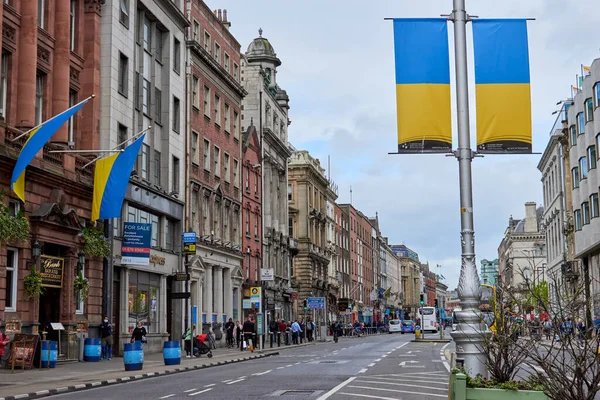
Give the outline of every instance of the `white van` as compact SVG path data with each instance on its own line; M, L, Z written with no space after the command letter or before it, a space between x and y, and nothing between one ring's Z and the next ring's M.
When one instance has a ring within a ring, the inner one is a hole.
M389 321L389 331L390 335L392 333L401 332L401 320L397 319L395 319Z

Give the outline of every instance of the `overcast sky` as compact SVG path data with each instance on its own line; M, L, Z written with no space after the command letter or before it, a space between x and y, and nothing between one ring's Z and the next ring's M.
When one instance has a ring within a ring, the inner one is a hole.
M232 31L245 50L262 26L264 37L269 39L282 62L277 77L279 85L289 93L291 105L289 139L296 148L309 150L326 168L328 154L331 158L331 177L339 186L339 203L350 202L350 186L354 206L371 217L378 213L382 233L394 244L406 244L435 269L436 263L442 265L441 272L450 288L457 287L460 266L460 231L457 160L443 155L387 155L397 149L395 86L392 25L385 17L434 17L452 12L452 0L432 0L419 2L404 0L381 0L373 3L356 0L252 1L228 0L207 0L210 8L227 8ZM544 152L555 117L556 103L570 95L570 85L575 83L581 64L590 65L600 54L600 42L597 34L600 23L597 0L537 0L467 1L467 11L482 18L537 18L528 24L531 74L534 152ZM524 203L528 201L542 202L541 175L536 167L541 155L490 156L473 161L474 205L477 263L482 259L494 259L510 215L521 219L524 215ZM468 35L471 94L474 94L471 32L469 28ZM475 112L471 96L471 119L474 127ZM476 132L473 127L471 134L474 149ZM451 53L451 76L454 80L453 58ZM456 148L456 128L453 141Z

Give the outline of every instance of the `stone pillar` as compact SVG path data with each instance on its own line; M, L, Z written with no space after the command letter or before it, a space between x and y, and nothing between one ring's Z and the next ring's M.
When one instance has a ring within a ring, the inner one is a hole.
M205 270L204 289L205 293L204 302L204 311L206 315L206 319L207 323L212 323L213 305L213 273L212 266L207 265Z
M166 311L167 307L167 280L165 275L160 275L160 289L158 302L159 308L159 332L163 332L172 333L167 331L168 327L167 326L167 315ZM176 340L172 335L171 336L171 340Z
M271 192L272 188L271 181L271 165L269 161L265 161L267 162L263 162L263 182L264 194L262 198L263 210L263 221L264 225L263 228L263 232L266 232L267 228L271 226L271 218L272 214L271 199L272 195ZM270 200L265 202L265 197Z
M223 268L223 278L224 304L224 308L223 312L226 314L227 318L233 317L233 294L231 274L231 268Z
M215 265L214 270L214 275L213 280L215 284L215 294L214 292L215 300L215 310L214 310L217 315L217 321L218 323L222 322L223 306L223 267L220 265Z
M38 7L38 1L21 1L21 25L19 31L19 54L18 67L17 94L17 111L16 126L22 129L32 128L35 124L36 75L37 71Z
M70 61L70 0L55 0L55 11L54 36L55 40L53 64L52 109L52 116L59 114L68 108L69 104ZM68 140L68 133L67 124L63 124L57 131L51 139L52 142L66 143Z

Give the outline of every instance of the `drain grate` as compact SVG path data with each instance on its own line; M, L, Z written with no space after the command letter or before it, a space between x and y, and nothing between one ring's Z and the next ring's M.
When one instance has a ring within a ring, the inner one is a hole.
M300 396L315 397L323 393L323 390L296 390L290 389L292 390L278 390L271 394L271 396L277 397L286 396Z

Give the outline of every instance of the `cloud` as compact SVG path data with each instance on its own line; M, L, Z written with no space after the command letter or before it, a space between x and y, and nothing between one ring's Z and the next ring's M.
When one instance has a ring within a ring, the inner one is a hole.
M460 268L460 223L457 160L443 155L387 155L396 149L396 127L392 27L385 17L433 17L451 12L451 0L422 2L389 0L368 4L358 0L285 2L219 0L208 5L226 8L233 24L232 31L245 49L261 26L283 63L277 75L278 82L289 93L291 108L290 140L297 149L307 149L325 165L331 156L331 177L340 186L339 202L349 202L352 186L352 203L370 217L378 212L382 232L393 243L404 243L419 253L421 260L443 265L442 273L451 289L457 285ZM501 2L467 2L468 11L482 18L536 17L529 23L534 151L544 151L554 120L555 103L570 95L570 88L582 64L590 65L599 52L596 30L600 23L596 0L581 0L566 3L560 0L508 0ZM542 188L538 169L539 155L525 156L488 156L473 160L473 193L477 259L494 259L510 215L521 219L526 201L541 202ZM473 146L475 139L475 109L471 98L471 129ZM469 40L470 78L472 94L472 47Z

